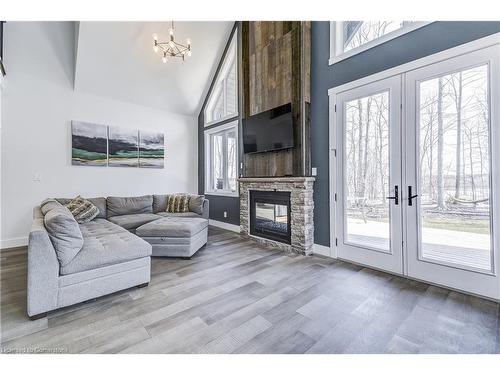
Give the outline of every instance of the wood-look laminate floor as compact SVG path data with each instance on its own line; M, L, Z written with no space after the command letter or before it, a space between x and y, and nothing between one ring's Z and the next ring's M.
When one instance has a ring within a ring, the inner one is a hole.
M153 258L152 279L148 288L135 288L50 313L47 318L32 322L26 318L26 247L1 253L1 327L3 352L121 353L500 353L499 305L493 302L342 262L318 257L288 256L281 252L264 248L241 238L238 234L211 227L209 233L209 243L190 260Z

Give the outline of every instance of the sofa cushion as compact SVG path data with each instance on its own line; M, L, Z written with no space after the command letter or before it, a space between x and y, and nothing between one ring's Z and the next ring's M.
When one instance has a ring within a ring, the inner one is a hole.
M106 215L107 208L106 207L106 198L102 197L97 197L93 198L88 198L88 200L94 204L99 210L99 215L96 217L106 219L107 216Z
M160 218L158 215L149 213L151 214L134 214L117 216L109 217L109 221L122 227L128 230L133 230L140 226L144 224Z
M64 205L71 212L75 219L79 224L85 223L90 221L97 217L99 213L98 207L94 205L91 201L85 199L80 196L78 196L72 200Z
M151 195L136 197L107 197L107 217L135 214L153 214L153 207L152 209L153 202L153 198Z
M109 234L127 232L127 230L109 221L104 219L99 219L97 218L89 222L85 223L79 225L84 239L87 237L94 237L102 235Z
M136 235L143 237L178 237L182 238L191 237L197 234L208 226L208 220L200 218L165 217L143 225L136 229Z
M58 203L59 207L54 207L46 212L44 219L44 224L55 250L60 266L64 266L71 262L81 250L84 242L80 228L76 220L68 209ZM47 207L46 203L43 207Z
M168 199L168 195L164 194L160 195L156 194L154 195L153 196L153 213L165 212L167 208Z
M202 215L203 207L204 195L190 195L189 198L189 211L195 213L199 215Z
M97 197L93 198L84 198L88 200L93 204L99 209L99 214L95 217L97 218L101 218L105 219L107 218L106 213L107 209L106 208L106 198L102 197ZM72 199L68 198L56 198L57 201L63 205L65 205L69 203Z
M82 248L72 261L66 265L61 267L60 274L65 275L94 269L124 262L145 257L151 256L151 245L145 241L131 233L125 231L123 232L87 237L84 239L84 243Z
M163 217L178 217L201 218L201 215L198 214L194 212L173 213L167 212L160 212L156 214Z

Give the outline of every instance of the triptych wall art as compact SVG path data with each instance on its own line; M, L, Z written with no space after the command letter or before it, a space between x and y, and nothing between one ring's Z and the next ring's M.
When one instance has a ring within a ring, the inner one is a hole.
M164 134L156 132L122 128L97 124L76 121L72 121L72 165L123 167L164 168Z

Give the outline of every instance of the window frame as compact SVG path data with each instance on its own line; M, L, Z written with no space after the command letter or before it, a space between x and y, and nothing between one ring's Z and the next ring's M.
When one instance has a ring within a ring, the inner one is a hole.
M239 184L237 183L234 191L225 189L219 190L213 189L211 184L213 176L212 172L213 166L212 147L211 136L218 133L234 130L236 142L235 143L235 165L236 179L238 175L239 135L239 120L235 118L235 120L227 122L221 125L212 127L212 128L205 130L204 134L205 164L205 180L204 193L207 195L215 195L235 197L239 197ZM225 176L224 179L228 181L227 174L227 158L223 158L223 172Z
M329 65L332 65L338 62L349 58L374 47L425 26L433 22L434 21L418 21L410 23L396 30L390 32L378 38L372 40L362 45L345 52L341 48L343 45L343 33L342 29L344 21L330 21L330 52Z
M239 116L238 99L239 86L238 51L238 30L236 30L231 38L231 41L223 62L219 71L216 76L213 86L206 102L205 108L203 112L204 118L204 127L208 127L222 122ZM236 78L235 82L236 88L235 87L236 95L236 109L235 113L227 114L227 87L226 83L228 74L234 63L235 69L235 74ZM207 114L215 102L211 103L216 96L222 94L224 110L225 115L219 119L207 121Z

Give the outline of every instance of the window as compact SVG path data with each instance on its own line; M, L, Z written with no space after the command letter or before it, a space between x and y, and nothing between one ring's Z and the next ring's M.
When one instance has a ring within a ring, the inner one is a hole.
M204 114L205 126L214 124L220 121L234 117L238 115L237 93L238 91L237 68L237 34L235 33L232 39L223 63L215 81L212 91L207 102Z
M205 131L205 193L230 196L237 196L238 160L238 120L230 121L238 116L237 36L236 31L232 38L208 98L204 113L204 124L211 127Z
M330 64L334 63L347 58L385 42L428 24L430 22L396 21L339 21L331 23L330 50Z
M205 131L205 153L206 157L205 178L205 193L209 194L232 195L237 195L237 174L238 152L238 121L234 121Z

